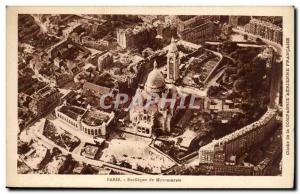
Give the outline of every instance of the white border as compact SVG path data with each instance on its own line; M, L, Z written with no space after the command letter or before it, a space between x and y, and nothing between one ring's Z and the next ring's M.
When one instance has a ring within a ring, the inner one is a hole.
M87 2L89 3L86 3L92 5L96 4L96 3L96 2L94 3ZM214 2L216 2L212 0L208 2L211 4ZM110 1L110 3L115 4L113 2L115 1ZM5 73L4 76L0 76L3 78L5 77ZM277 2L277 6L279 4L281 4ZM1 71L3 75L3 72L5 72L5 71ZM2 54L6 52L1 52ZM58 4L62 4L60 3L62 2L58 3ZM6 121L2 122L2 123L6 123L4 122ZM235 4L236 6L236 3L232 3ZM233 181L235 180L230 179ZM174 3L175 5L177 4L175 3ZM97 1L98 5L99 3L99 2L98 3ZM3 40L2 42L4 42ZM4 83L3 81L2 83ZM214 183L216 184L218 183ZM216 186L218 185L214 185ZM31 0L31 2L32 2L32 1ZM185 2L186 2L186 1L185 0ZM40 2L39 1L39 3L40 3ZM150 1L150 3L151 3L151 2ZM239 3L238 2L238 4L239 4ZM241 3L240 2L240 4L241 4ZM274 6L274 3L273 4ZM280 11L279 10L279 12L280 12ZM2 13L3 13L3 12L2 11ZM3 49L3 51L4 51L4 50ZM1 75L1 74L0 73L0 75ZM3 140L3 142L4 142L4 141ZM258 180L257 179L257 181L258 181ZM249 184L249 186L250 186L250 185ZM273 186L274 186L274 185L273 184Z

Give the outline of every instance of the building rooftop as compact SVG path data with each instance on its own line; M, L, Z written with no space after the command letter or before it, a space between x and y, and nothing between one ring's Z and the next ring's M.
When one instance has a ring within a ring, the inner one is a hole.
M90 158L94 158L98 152L99 151L99 147L91 144L86 144L85 148L84 146L83 155L84 155Z
M61 106L59 110L61 112L71 118L75 120L77 120L79 116L81 116L85 113L85 109L79 107L67 105L63 105L65 106Z
M52 88L48 85L46 85L46 86L37 91L33 94L32 98L41 99L39 98L44 98L58 92L58 90L54 88Z
M92 90L98 93L102 94L106 94L110 93L111 90L112 89L104 86L102 86L89 82L85 82L83 86L84 89L87 89Z
M106 123L110 118L108 113L92 108L93 109L88 110L84 115L82 119L83 122L91 126L97 126L103 124L101 123Z
M156 92L157 90L162 91L164 89L165 85L165 81L163 76L160 70L158 69L157 68L157 64L155 60L154 62L154 67L152 71L148 74L147 80L145 85L146 87L147 92Z
M194 15L180 15L176 17L178 17L178 19L180 19L182 21L186 21L196 16Z
M250 20L250 23L254 23L262 25L273 29L274 30L282 31L282 28L272 23L265 21L253 18L253 19Z

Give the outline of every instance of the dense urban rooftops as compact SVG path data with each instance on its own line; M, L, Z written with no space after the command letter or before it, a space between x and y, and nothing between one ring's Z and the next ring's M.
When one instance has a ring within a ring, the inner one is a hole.
M52 88L48 85L43 88L39 90L35 93L34 94L32 97L35 98L44 98L53 94L54 93L58 92L58 90L54 88Z
M267 27L271 28L275 30L282 31L282 28L276 25L269 22L253 18L254 19L251 19L250 23L255 23L260 24Z
M98 85L93 83L87 82L85 82L83 86L84 89L88 89L98 93L101 94L108 94L110 92L111 88L103 86Z

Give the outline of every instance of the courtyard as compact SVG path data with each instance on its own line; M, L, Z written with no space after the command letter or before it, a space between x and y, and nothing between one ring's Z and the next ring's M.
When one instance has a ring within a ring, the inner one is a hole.
M151 143L152 139L142 137L124 133L122 133L121 138L117 138L113 139L108 143L108 147L104 149L100 160L118 165L129 168L137 170L157 174L155 173L160 173L176 164L168 158L164 156L149 146Z

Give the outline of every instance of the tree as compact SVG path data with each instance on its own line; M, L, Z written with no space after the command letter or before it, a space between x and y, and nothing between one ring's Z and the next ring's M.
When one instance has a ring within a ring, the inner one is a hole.
M223 42L223 43L221 47L222 51L229 54L230 53L234 51L235 49L236 51L237 45L237 44L231 41L227 41Z
M210 86L208 89L207 93L209 97L217 96L220 91L220 88L217 86Z
M149 48L145 48L142 52L142 56L145 58L146 58L154 53L154 52L151 48L147 47Z
M241 79L236 80L233 85L235 90L237 91L241 91L245 86L246 85L245 80L244 80L240 78Z

